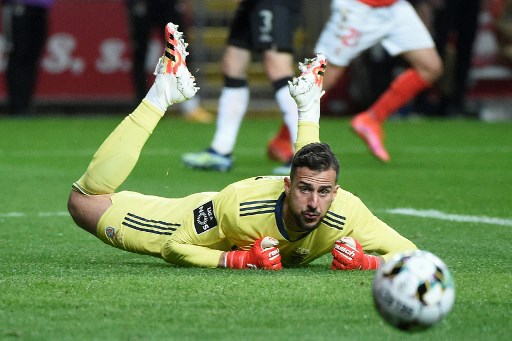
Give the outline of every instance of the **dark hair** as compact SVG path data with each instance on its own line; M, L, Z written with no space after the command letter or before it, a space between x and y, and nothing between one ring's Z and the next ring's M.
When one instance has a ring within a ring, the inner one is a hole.
M295 176L297 168L302 167L306 167L311 170L318 171L326 171L332 168L336 173L336 182L339 175L339 161L330 148L328 144L322 143L311 143L306 145L296 152L292 160L290 176L291 180Z

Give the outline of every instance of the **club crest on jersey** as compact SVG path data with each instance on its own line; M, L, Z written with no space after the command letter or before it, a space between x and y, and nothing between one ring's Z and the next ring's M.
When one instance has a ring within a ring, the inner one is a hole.
M306 248L300 247L298 247L291 253L289 261L291 265L299 265L309 256L310 252L310 250Z
M107 237L112 238L115 236L115 228L111 226L108 226L105 231L107 236Z
M214 211L213 203L214 202L210 201L194 209L194 223L195 229L197 234L201 234L217 226L217 222Z

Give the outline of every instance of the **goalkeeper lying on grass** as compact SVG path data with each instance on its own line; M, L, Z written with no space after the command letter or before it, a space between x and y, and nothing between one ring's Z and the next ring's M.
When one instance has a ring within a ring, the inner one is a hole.
M68 204L69 212L77 224L106 243L127 251L160 257L173 264L198 267L257 268L272 270L307 264L330 251L333 255L332 269L348 270L357 269L375 269L394 253L417 248L414 244L374 216L359 199L336 184L340 165L328 145L319 142L320 101L323 76L326 66L325 58L320 55L300 65L301 76L294 79L288 87L299 108L299 123L296 150L289 177L256 177L233 183L217 193L208 192L193 194L183 198L167 198L145 195L129 191L115 192L134 168L142 148L168 107L193 97L198 89L185 63L186 45L177 27L170 23L166 28L166 49L155 70L156 80L146 97L137 108L118 125L97 151L85 174L73 185ZM367 252L375 252L380 255L365 254L363 249Z

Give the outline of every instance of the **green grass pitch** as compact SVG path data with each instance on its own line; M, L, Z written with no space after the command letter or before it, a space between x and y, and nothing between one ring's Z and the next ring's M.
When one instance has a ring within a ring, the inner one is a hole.
M456 284L456 300L453 310L442 323L424 332L409 334L394 329L383 322L374 309L371 296L372 272L336 272L329 270L331 257L326 255L305 268L275 272L173 267L158 259L124 252L107 246L75 226L65 208L71 183L81 176L96 149L123 117L96 116L88 118L64 117L27 120L0 119L0 180L1 196L0 219L0 340L512 340L512 280L512 124L456 120L397 120L386 123L387 144L393 161L386 166L373 159L361 142L348 130L348 120L322 119L321 139L331 144L342 162L340 185L358 195L380 217L419 246L440 256L450 268ZM182 196L196 191L219 190L230 182L255 175L269 174L275 163L266 159L265 145L278 126L278 119L248 119L243 123L236 149L236 165L229 174L189 171L180 164L180 154L205 148L213 135L214 125L196 125L171 117L164 118L143 150L139 163L122 188L163 196Z

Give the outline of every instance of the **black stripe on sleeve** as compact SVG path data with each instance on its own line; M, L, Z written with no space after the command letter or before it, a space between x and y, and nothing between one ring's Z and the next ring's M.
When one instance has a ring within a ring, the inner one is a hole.
M346 217L336 214L330 211L328 211L326 215L323 219L322 222L326 225L339 230L343 230L343 227L345 224Z
M122 223L124 225L130 228L142 231L156 234L171 235L180 225L180 224L165 222L166 221L153 220L149 219L136 215L132 213L127 213Z
M275 211L275 205L278 200L259 200L261 201L256 201L244 202L240 203L240 217L246 216L271 213L272 215Z

